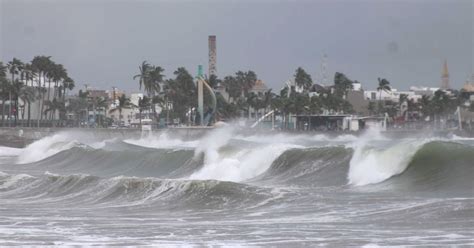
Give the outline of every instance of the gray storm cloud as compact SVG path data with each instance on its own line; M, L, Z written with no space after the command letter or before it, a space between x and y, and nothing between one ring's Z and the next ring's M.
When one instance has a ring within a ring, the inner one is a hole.
M279 88L282 82L293 76L295 68L302 65L314 78L318 78L322 54L328 54L329 75L339 71L363 83L366 88L375 87L377 77L387 77L396 88L406 88L411 85L439 85L442 62L446 58L449 64L452 85L459 88L473 71L473 1L301 1L121 1L21 1L3 0L0 5L1 17L0 56L2 61L9 61L13 56L28 61L35 55L51 55L55 61L64 64L79 84L90 83L103 88L116 86L130 90L138 88L132 77L138 69L138 65L143 59L164 67L169 77L178 66L184 66L194 74L199 63L207 66L207 35L217 34L218 62L218 73L220 77L242 70L253 69L270 87Z

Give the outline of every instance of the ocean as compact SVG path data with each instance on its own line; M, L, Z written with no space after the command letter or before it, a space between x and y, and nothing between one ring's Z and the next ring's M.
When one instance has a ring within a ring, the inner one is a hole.
M455 136L443 137L428 135L421 137L387 137L378 131L369 131L359 136L347 134L331 137L322 134L242 133L229 126L210 131L203 137L190 140L165 132L147 134L131 139L102 139L88 132L60 132L38 140L24 148L0 147L0 246L14 245L31 246L135 246L186 247L214 246L235 247L312 247L317 246L340 247L417 246L474 246L474 139Z

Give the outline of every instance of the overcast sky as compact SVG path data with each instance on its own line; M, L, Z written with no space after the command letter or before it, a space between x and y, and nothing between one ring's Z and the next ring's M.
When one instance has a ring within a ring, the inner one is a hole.
M240 70L252 70L271 87L278 90L286 80L292 77L296 68L301 65L315 79L319 79L322 56L328 54L328 72L331 83L336 71L345 73L349 78L360 81L366 89L376 87L377 77L387 78L395 88L406 89L411 85L439 86L443 59L448 60L452 86L459 88L473 72L474 44L474 0L446 0L360 1L356 0L316 1L150 1L110 1L102 0L88 1L60 0L46 1L0 0L1 31L0 42L0 59L5 62L15 57L28 62L36 55L51 55L54 61L64 64L77 85L88 83L100 88L120 87L132 91L138 89L138 83L132 80L132 76L138 72L138 66L143 60L164 67L166 75L171 78L176 67L185 66L191 73L196 74L198 64L203 64L207 70L208 53L207 39L210 34L217 35L217 70L220 78Z

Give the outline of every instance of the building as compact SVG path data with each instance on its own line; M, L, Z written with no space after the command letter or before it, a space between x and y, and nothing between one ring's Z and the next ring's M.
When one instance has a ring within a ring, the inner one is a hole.
M269 89L263 81L259 79L259 80L256 81L254 85L250 90L249 92L252 93L254 93L259 96L265 95L263 94L269 90Z
M473 74L470 79L468 79L462 88L462 90L468 92L473 92L474 94L474 74Z
M216 37L215 35L211 35L208 37L209 55L209 63L208 67L209 71L208 73L209 77L212 75L218 76L217 75L217 70L216 63L217 65L216 42Z

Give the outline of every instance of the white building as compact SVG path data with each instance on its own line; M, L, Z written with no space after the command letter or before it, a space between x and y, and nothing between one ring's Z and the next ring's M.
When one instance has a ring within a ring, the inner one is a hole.
M399 102L400 96L401 95L407 95L407 99L417 101L422 98L422 94L417 94L417 92L413 91L399 91L393 88L389 91L377 91L379 90L364 91L364 95L365 99L372 101L386 101Z

